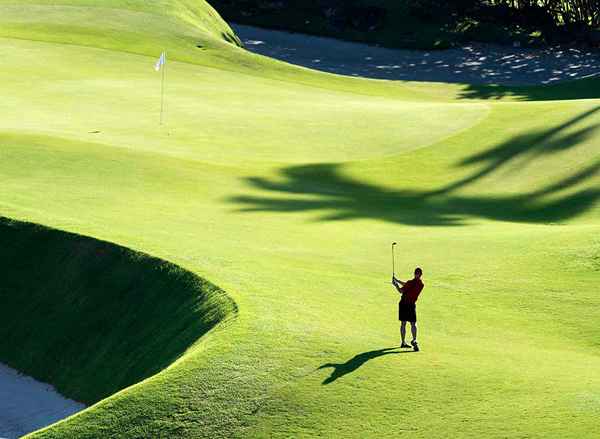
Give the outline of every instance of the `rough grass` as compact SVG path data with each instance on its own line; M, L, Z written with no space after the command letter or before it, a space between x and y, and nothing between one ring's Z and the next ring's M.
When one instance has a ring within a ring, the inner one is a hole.
M28 42L26 25L0 41L5 57L0 76L4 108L0 122L0 213L109 241L165 259L224 288L240 309L236 319L209 332L170 369L112 395L76 416L33 435L46 438L96 437L391 437L401 433L413 437L590 437L600 411L599 347L596 243L599 230L598 80L555 87L517 89L471 94L470 86L370 81L317 73L261 58L210 36L203 51L195 47L196 35L168 41L174 52L168 69L166 125L158 126L160 77L151 69L164 43L141 31L134 46L109 27L103 41L63 28L45 43L34 29ZM387 283L390 273L389 243L398 241L398 270L405 278L416 264L424 267L426 288L419 303L422 353L397 354L397 347L396 295ZM185 36L190 22L172 22Z

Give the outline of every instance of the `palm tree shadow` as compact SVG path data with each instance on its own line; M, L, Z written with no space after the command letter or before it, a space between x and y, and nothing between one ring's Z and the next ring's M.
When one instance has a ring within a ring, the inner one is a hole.
M503 98L510 97L519 101L538 101L561 100L588 99L593 99L598 98L598 76L595 77L561 82L556 84L541 86L537 85L533 86L517 86L490 84L469 84L460 94L460 99L474 99L499 100Z
M289 166L281 170L282 179L269 179L254 177L245 179L250 186L275 193L297 196L301 198L280 197L238 196L231 198L230 202L243 205L241 212L264 211L278 212L317 211L323 213L318 219L324 221L355 219L378 219L390 222L421 226L443 226L462 225L466 217L476 217L502 221L530 223L557 222L567 220L583 213L593 207L600 197L600 188L594 184L580 187L600 173L600 158L572 174L553 181L548 181L546 185L520 193L479 195L465 195L458 192L502 168L510 162L522 164L534 160L543 155L550 155L569 150L593 135L599 127L600 123L592 123L576 129L576 125L600 111L600 107L596 107L552 128L520 134L492 148L465 158L456 163L456 167L477 166L471 173L432 190L395 189L362 182L343 175L340 164L328 163L311 165Z
M364 352L356 355L344 363L327 363L320 366L317 370L328 368L333 368L332 374L322 382L323 385L327 385L348 374L353 372L367 362L371 360L382 356L396 354L409 353L414 351L403 351L397 350L399 347L393 347L391 348L386 348Z

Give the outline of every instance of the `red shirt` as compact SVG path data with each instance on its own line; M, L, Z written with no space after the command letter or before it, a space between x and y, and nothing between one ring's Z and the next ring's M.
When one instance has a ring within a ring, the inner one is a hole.
M413 279L406 282L402 289L403 292L401 300L402 303L408 303L412 304L416 303L419 295L424 287L423 282L419 279Z

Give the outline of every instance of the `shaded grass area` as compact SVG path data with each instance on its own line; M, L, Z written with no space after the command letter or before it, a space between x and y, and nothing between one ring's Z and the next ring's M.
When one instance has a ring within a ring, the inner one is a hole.
M309 211L321 212L320 219L324 221L368 218L416 226L444 226L461 225L466 217L477 217L495 220L534 223L565 221L582 214L593 207L600 198L600 190L594 187L578 190L572 193L554 196L559 192L584 181L597 174L600 169L599 161L571 176L542 188L515 195L480 195L476 196L445 194L446 189L430 191L400 190L376 186L358 181L343 175L342 166L335 164L325 164L287 167L281 170L282 181L270 181L259 177L246 180L257 188L285 195L289 197L236 196L231 198L232 203L247 205L240 210L248 212L286 212ZM297 198L298 194L310 198Z
M569 100L580 99L595 99L600 97L600 79L596 78L587 78L575 81L568 81L556 84L541 86L514 86L492 85L465 85L463 90L459 91L459 97L465 99L475 99L494 100L509 99L529 101Z
M3 274L0 284L0 337L11 342L0 344L0 360L37 379L52 383L63 395L90 404L157 373L170 365L201 337L230 314L236 312L236 306L219 288L171 263L109 243L32 224L0 218L0 264Z
M543 223L569 220L593 208L600 198L600 190L594 182L600 171L600 159L595 159L568 175L547 181L543 186L509 194L485 194L481 190L475 194L461 193L491 174L499 172L510 163L518 162L523 166L543 156L551 156L571 150L592 137L599 127L595 120L582 126L576 126L596 114L600 107L593 107L553 127L517 134L494 146L462 158L453 167L470 169L467 173L433 189L422 190L385 187L357 180L343 174L343 165L334 163L291 166L280 169L280 180L270 180L259 176L245 179L250 186L278 195L273 197L244 195L233 197L229 201L245 205L244 211L288 212L301 211L320 211L322 220L340 220L369 218L415 226L449 226L462 224L467 217L478 217L501 221L511 221L527 223Z

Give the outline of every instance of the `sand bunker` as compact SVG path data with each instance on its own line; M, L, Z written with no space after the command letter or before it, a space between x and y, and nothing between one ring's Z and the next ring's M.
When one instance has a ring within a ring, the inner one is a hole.
M483 84L522 85L547 84L559 81L579 79L600 74L600 51L554 47L542 49L521 48L486 44L471 44L458 48L436 51L423 51L385 48L327 38L264 29L240 25L232 25L235 31L250 51L295 64L332 73L380 79Z
M7 439L16 438L51 424L78 412L86 408L83 404L67 399L56 392L52 386L39 382L4 365L0 364L0 438Z

